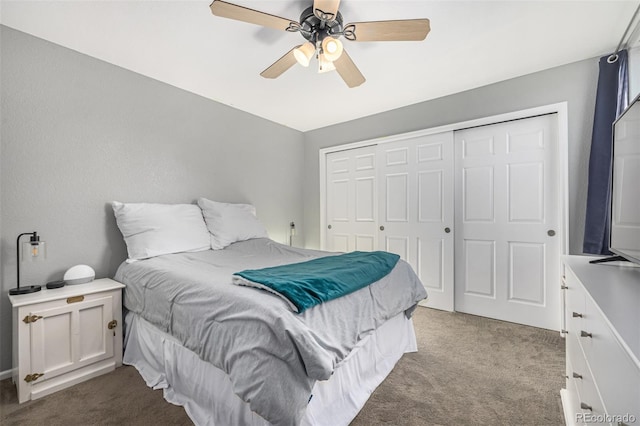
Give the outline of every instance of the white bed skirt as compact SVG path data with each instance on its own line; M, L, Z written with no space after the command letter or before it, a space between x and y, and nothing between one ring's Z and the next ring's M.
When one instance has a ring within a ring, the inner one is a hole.
M201 359L192 351L184 347L174 338L130 311L125 318L125 349L123 363L136 367L148 386L157 389L164 389L164 397L167 401L184 407L188 415L196 425L228 426L237 425L266 426L268 422L250 410L249 405L238 397L232 390L232 385L226 373ZM417 351L417 345L412 321L402 313L388 321L361 342L339 366L329 380L316 382L302 425L333 426L348 425L358 413L374 390L387 376L404 353Z

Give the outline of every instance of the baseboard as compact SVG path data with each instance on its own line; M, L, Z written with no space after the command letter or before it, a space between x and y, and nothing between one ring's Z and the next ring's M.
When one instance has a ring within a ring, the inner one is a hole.
M12 377L12 370L8 370L4 371L0 371L0 380L4 380Z
M569 407L570 406L569 399L568 391L565 389L561 389L560 392L562 405L563 409L563 413L565 418L565 424L568 426L574 426L575 424L574 420L571 415Z

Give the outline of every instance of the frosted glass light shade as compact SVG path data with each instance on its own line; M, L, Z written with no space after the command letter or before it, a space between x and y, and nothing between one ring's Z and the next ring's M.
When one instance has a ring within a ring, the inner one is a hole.
M332 37L326 37L322 42L322 46L324 57L329 61L334 61L338 59L341 55L343 51L343 46L340 40Z
M302 45L294 50L294 56L298 63L304 67L308 67L311 59L315 52L315 46L311 42L307 42Z
M33 262L42 261L46 258L46 241L38 241L36 242L24 242L22 245L22 261L25 262L29 261Z
M319 60L318 72L323 73L335 70L335 66L332 61L327 60L324 54L320 54L318 58Z

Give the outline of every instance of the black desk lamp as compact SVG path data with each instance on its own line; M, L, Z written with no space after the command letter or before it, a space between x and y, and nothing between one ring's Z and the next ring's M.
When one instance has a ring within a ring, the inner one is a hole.
M18 295L32 293L42 290L40 285L33 285L25 287L20 287L20 238L26 235L30 235L30 241L24 243L24 250L22 260L31 259L29 260L36 261L45 257L46 257L46 249L45 242L40 240L40 238L35 231L33 232L23 233L18 236L16 244L17 248L16 250L17 256L17 287L9 290L9 295Z

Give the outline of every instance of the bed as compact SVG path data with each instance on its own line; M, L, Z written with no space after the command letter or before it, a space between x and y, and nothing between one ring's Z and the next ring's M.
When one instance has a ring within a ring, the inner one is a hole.
M297 313L278 295L259 289L235 285L232 278L239 271L300 263L322 258L331 259L339 254L291 247L268 239L261 231L214 249L183 250L137 259L132 254L134 246L126 237L141 234L128 229L116 211L119 226L127 243L130 258L119 267L115 279L127 285L124 292L125 322L125 350L123 362L136 367L149 387L164 389L165 400L183 406L194 423L200 425L345 425L355 417L375 388L381 383L404 353L417 350L411 315L418 301L427 297L424 288L410 266L401 260L382 278L358 290ZM212 227L206 226L210 237ZM148 229L160 229L155 224Z

